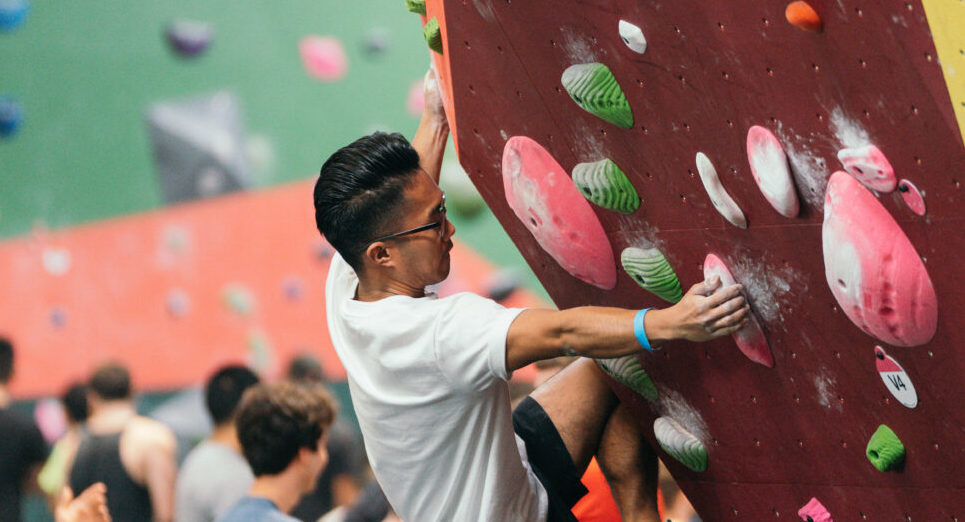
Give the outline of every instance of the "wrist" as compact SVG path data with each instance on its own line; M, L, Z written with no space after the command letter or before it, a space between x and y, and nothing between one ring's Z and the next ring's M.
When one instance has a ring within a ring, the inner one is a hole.
M674 339L673 329L671 323L667 317L668 309L651 309L645 316L644 327L646 334L652 348L656 348L668 341Z

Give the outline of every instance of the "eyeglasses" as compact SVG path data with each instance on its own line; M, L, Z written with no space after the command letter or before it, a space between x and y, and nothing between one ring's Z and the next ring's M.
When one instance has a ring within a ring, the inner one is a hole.
M384 241L402 236L438 228L440 237L444 234L446 218L446 198L443 192L441 204L437 207L436 212L441 214L441 220L400 232L391 234L377 238L371 241L371 243Z

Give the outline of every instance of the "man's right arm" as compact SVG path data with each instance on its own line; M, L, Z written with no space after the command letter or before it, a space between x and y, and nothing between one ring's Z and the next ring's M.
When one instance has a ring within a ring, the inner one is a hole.
M580 307L561 311L531 309L522 312L511 325L507 337L506 360L507 370L512 371L536 361L564 355L579 355L595 358L612 358L639 352L641 348L634 329L634 319L639 311L618 308L598 307ZM644 329L651 346L656 347L668 341L683 340L702 342L734 333L746 324L750 310L741 293L741 285L720 288L719 277L693 285L680 302L668 308L650 310L645 316Z

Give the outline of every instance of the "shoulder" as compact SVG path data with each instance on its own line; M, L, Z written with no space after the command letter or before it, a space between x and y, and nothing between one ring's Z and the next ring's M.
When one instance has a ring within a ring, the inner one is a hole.
M176 438L172 430L164 424L149 418L138 416L133 419L125 430L125 436L138 446L149 447L154 450L169 451L173 452L177 445Z

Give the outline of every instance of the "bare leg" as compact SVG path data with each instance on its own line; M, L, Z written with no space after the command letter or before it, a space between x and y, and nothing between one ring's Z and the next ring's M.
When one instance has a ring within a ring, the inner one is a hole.
M606 426L597 454L598 460L613 494L625 522L643 521L648 522L659 522L659 515L657 509L658 459L656 454L641 434L639 426L625 406L621 405L617 407Z

